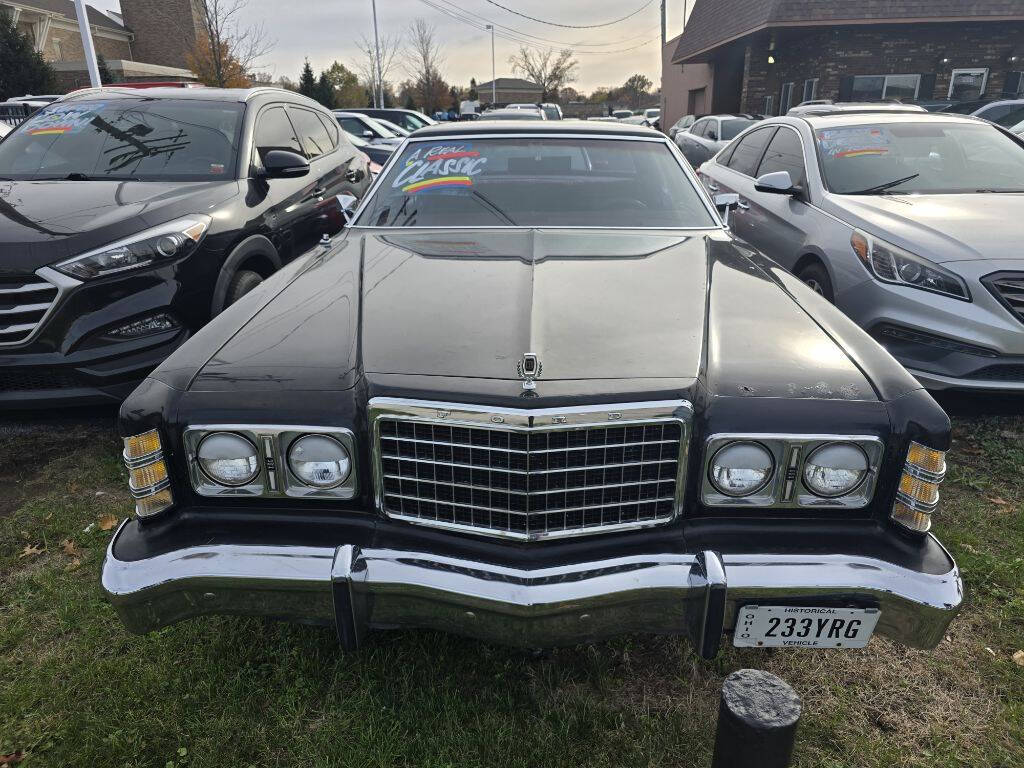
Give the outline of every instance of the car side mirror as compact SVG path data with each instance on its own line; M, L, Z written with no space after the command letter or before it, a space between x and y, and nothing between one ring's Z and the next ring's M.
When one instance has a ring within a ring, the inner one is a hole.
M798 194L800 190L794 186L790 175L788 171L779 171L765 174L755 180L755 190L760 192L774 194L793 195Z
M294 152L283 150L270 150L263 156L263 164L266 178L299 178L307 175L310 170L309 161L304 157Z
M359 201L355 196L348 194L337 195L337 200L347 225L353 220L355 212L358 207Z
M708 135L708 139L712 141L719 141L717 132L713 131L711 131Z
M713 201L716 208L722 216L724 222L728 227L729 217L729 213L731 209L737 207L739 203L739 195L736 193L721 193L714 196Z
M368 130L364 130L362 133L362 138L369 140L375 139L376 137L372 131Z

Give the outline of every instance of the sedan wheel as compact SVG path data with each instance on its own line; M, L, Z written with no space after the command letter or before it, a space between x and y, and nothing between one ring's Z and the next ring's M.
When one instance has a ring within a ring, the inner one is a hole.
M797 276L814 291L830 302L834 302L834 293L830 278L826 269L820 262L812 262L798 272Z

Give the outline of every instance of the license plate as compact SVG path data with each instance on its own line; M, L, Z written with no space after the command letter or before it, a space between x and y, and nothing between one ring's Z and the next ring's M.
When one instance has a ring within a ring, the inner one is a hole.
M869 609L783 606L745 605L739 610L734 637L734 645L740 647L767 647L860 648L866 645L872 634L880 616L879 609Z

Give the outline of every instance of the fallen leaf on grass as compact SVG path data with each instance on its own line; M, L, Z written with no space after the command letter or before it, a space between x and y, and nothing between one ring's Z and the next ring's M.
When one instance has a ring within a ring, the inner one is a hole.
M46 550L38 545L29 544L25 546L21 553L19 554L19 558L23 558L30 557L42 554Z
M988 501L999 506L1004 506L1009 505L1010 502L1000 497L985 497Z
M1024 434L1014 432L1010 431L1000 431L1000 437L1007 439L1019 439L1024 438Z
M78 558L74 558L65 568L65 570L70 571L77 569L81 564L81 560Z
M97 523L93 522L95 523L90 523L87 527L83 529L83 533L87 534L92 532L95 528Z
M16 751L8 754L0 755L0 768L7 768L23 760L24 754L20 749Z
M997 655L994 650L987 646L983 649L986 651L994 657L998 656Z
M1013 661L1019 666L1024 667L1024 650L1017 650L1012 656Z
M69 539L66 539L61 542L62 552L66 555L73 558L77 558L81 556L82 552L78 547L76 543Z
M114 528L119 522L117 516L108 513L101 516L98 520L98 527L104 531L108 531Z

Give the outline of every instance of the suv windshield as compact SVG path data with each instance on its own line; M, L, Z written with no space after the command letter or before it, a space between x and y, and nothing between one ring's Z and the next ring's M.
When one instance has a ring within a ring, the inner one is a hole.
M930 193L928 194L1024 191L1024 146L990 125L970 123L947 123L924 119L920 122L865 124L814 129L824 177L830 191L841 194Z
M374 191L357 223L364 226L411 227L442 226L580 226L630 228L713 227L716 221L664 142L612 139L484 138L475 140L411 142Z
M195 100L113 98L108 100L60 102L45 108L31 117L0 144L0 176L15 179L133 179L145 181L208 181L234 178L243 104Z

